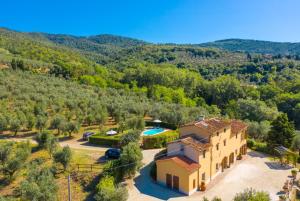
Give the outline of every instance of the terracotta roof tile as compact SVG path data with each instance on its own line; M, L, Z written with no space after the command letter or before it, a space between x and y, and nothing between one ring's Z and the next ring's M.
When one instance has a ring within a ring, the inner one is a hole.
M200 165L192 160L184 156L180 155L176 155L172 156L167 156L161 159L157 160L157 162L165 161L170 160L177 164L178 165L182 167L188 171L191 172L201 167L200 166Z
M246 128L247 128L247 124L244 123L244 122L237 120L232 120L231 123L231 131L233 134L237 134L238 133L242 130Z
M206 149L212 145L209 143L209 139L201 138L200 138L194 134L188 134L190 135L186 135L177 140L169 142L168 144L177 143L179 142L185 144L185 145L189 145L196 149L196 150L201 151Z
M185 136L182 138L178 140L182 142L182 143L186 145L190 145L196 149L200 151L204 150L205 149L210 146L209 141L208 139L200 139L194 135L192 134L190 135Z
M217 118L214 118L210 119L199 121L193 124L198 127L206 130L211 133L213 133L217 131L226 127L230 126L230 121L222 119Z

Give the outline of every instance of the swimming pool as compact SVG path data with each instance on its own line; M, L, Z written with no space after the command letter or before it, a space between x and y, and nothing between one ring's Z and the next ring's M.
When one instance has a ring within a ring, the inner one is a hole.
M151 129L145 130L143 133L143 135L147 136L154 135L164 132L166 130L163 128L153 128Z

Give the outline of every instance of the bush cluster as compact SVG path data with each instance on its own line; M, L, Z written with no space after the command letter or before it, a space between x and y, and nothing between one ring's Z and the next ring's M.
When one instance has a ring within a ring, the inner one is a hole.
M256 151L261 152L268 154L274 154L274 151L272 150L273 149L267 146L267 143L263 142L259 142L254 140L255 139L248 139L247 142L247 146L251 149Z
M165 147L167 143L176 140L179 136L179 135L177 131L173 131L172 130L164 132L163 133L151 136L144 136L143 139L143 148L145 149L160 148Z

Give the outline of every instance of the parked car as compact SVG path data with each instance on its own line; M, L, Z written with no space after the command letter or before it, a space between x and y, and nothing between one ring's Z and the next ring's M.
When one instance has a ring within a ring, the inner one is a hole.
M96 133L92 132L86 132L84 133L83 134L82 139L84 140L88 140L88 138L94 134Z
M120 150L121 149L111 148L109 149L105 152L105 157L108 159L117 159L119 158L121 153Z

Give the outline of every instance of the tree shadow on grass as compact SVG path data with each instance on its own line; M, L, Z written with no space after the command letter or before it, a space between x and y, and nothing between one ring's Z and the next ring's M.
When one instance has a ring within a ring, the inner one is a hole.
M100 178L99 174L98 176L94 177L92 181L86 186L84 187L85 191L89 192L88 193L88 196L86 197L84 201L94 201L95 199L94 200L95 191L96 187L99 182Z
M140 193L154 197L159 198L157 199L167 200L171 198L180 197L186 196L185 195L178 192L176 192L168 188L158 184L152 180L152 179L150 176L150 171L152 163L151 163L146 166L143 167L140 172L140 175L134 179L134 184Z
M81 145L93 147L110 148L114 146L101 145L93 144L87 141L86 142L79 144Z
M96 191L96 187L99 182L100 178L100 176L98 173L94 173L89 171L83 172L84 171L78 172L80 171L75 171L71 173L72 181L73 182L79 183L87 194L86 199L85 197L84 201L94 201L94 196Z

